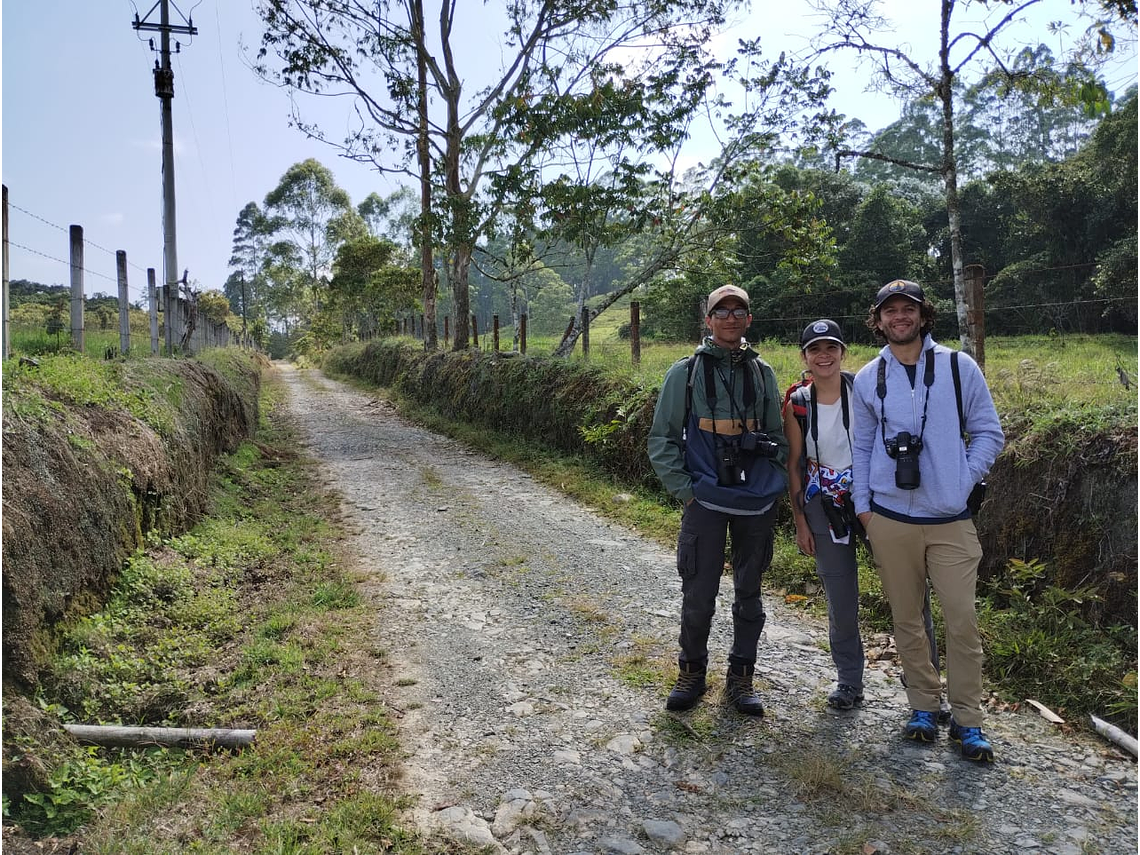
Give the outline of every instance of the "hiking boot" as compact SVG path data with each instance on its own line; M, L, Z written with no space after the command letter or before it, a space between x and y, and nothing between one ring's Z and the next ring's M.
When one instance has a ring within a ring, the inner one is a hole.
M961 744L961 754L963 758L979 762L993 762L993 749L980 727L964 727L959 725L951 718L949 730L950 738Z
M667 699L666 708L670 710L687 710L695 706L699 699L706 691L706 668L689 663L681 662L679 666L679 672L677 680Z
M952 716L952 708L947 699L945 693L942 693L940 697L939 711L937 717L938 725L945 725L951 722Z
M851 709L856 705L862 703L864 696L862 690L846 684L840 684L827 696L827 704L833 708L840 710L847 710Z
M938 729L937 724L937 713L920 710L913 710L912 715L904 730L905 738L920 742L934 742L937 738Z
M759 697L753 687L754 666L750 664L730 664L725 681L724 694L726 702L732 704L738 712L746 715L757 716L763 716L764 710Z

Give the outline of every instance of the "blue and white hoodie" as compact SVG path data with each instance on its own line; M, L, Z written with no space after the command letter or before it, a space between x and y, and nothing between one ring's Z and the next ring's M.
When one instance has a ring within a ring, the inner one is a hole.
M965 353L959 355L963 413L970 442L968 449L961 438L949 348L937 344L927 334L917 366L913 389L905 366L896 359L888 345L856 375L853 391L854 486L852 491L856 513L872 511L906 523L933 524L969 518L966 502L975 484L984 478L1004 446L1004 435L987 384L976 362ZM895 483L896 461L888 455L883 441L882 414L888 440L903 430L922 437L923 447L918 456L921 486L913 490L899 489ZM886 360L886 394L881 410L877 389L879 359ZM927 359L935 359L934 383L928 391L923 383ZM923 410L928 393L927 419L923 430Z

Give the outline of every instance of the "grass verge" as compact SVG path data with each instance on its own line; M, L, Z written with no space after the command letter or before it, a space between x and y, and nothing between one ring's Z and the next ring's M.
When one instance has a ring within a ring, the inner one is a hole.
M337 546L341 538L336 498L320 490L306 461L293 455L295 440L279 406L283 390L267 376L261 400L262 423L257 442L247 442L219 468L208 517L183 536L153 543L126 566L104 608L64 628L39 704L42 714L64 722L248 728L258 731L253 746L239 753L145 749L82 749L68 753L50 770L48 787L4 804L6 849L20 828L38 839L35 851L71 851L72 843L91 853L288 853L349 852L450 853L466 851L455 843L426 840L400 823L410 798L400 793L400 749L391 710L384 704L385 652L374 644L377 609ZM6 754L30 749L5 721Z

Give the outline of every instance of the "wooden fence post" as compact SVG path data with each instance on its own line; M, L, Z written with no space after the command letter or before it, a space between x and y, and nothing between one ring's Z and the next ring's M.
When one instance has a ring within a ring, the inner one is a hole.
M157 309L156 278L155 268L147 268L148 290L148 306L151 352L151 356L157 356L159 352Z
M589 310L587 306L583 306L581 310L581 335L583 359L585 360L589 358L589 325L590 323Z
M639 366L641 359L641 352L639 326L640 320L640 305L638 301L632 301L630 305L630 331L631 353L632 362L634 366Z
M120 353L123 357L128 355L130 347L129 302L128 274L127 269L127 255L125 251L119 249L116 253L116 261L118 288L120 344Z
M964 272L966 277L967 313L968 324L972 329L972 338L975 349L973 356L978 365L984 372L985 360L985 345L984 300L983 290L985 275L985 270L983 265L967 265Z
M520 353L525 356L527 348L527 313L521 314L519 319L520 325L519 331L520 333Z
M499 314L493 314L492 318L493 332L493 351L498 354L500 347Z
M478 323L476 314L472 314L471 317L473 344L475 348L479 348L478 331Z
M81 226L72 224L69 229L71 290L70 295L70 315L72 347L81 353L85 352L84 286L84 251L83 230Z
M11 356L10 297L9 254L9 218L8 189L5 184L2 188L2 225L0 225L0 242L2 242L2 342L0 342L0 358L6 359Z

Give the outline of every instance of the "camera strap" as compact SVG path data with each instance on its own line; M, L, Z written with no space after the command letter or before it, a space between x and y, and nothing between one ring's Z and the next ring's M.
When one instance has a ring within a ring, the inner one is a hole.
M926 350L923 383L925 387L922 418L918 440L922 440L927 419L927 410L929 401L930 391L934 381L934 347ZM885 448L887 445L885 408L884 403L887 391L886 384L886 364L885 357L880 356L877 371L877 386L876 391L880 401L880 421L882 438Z

